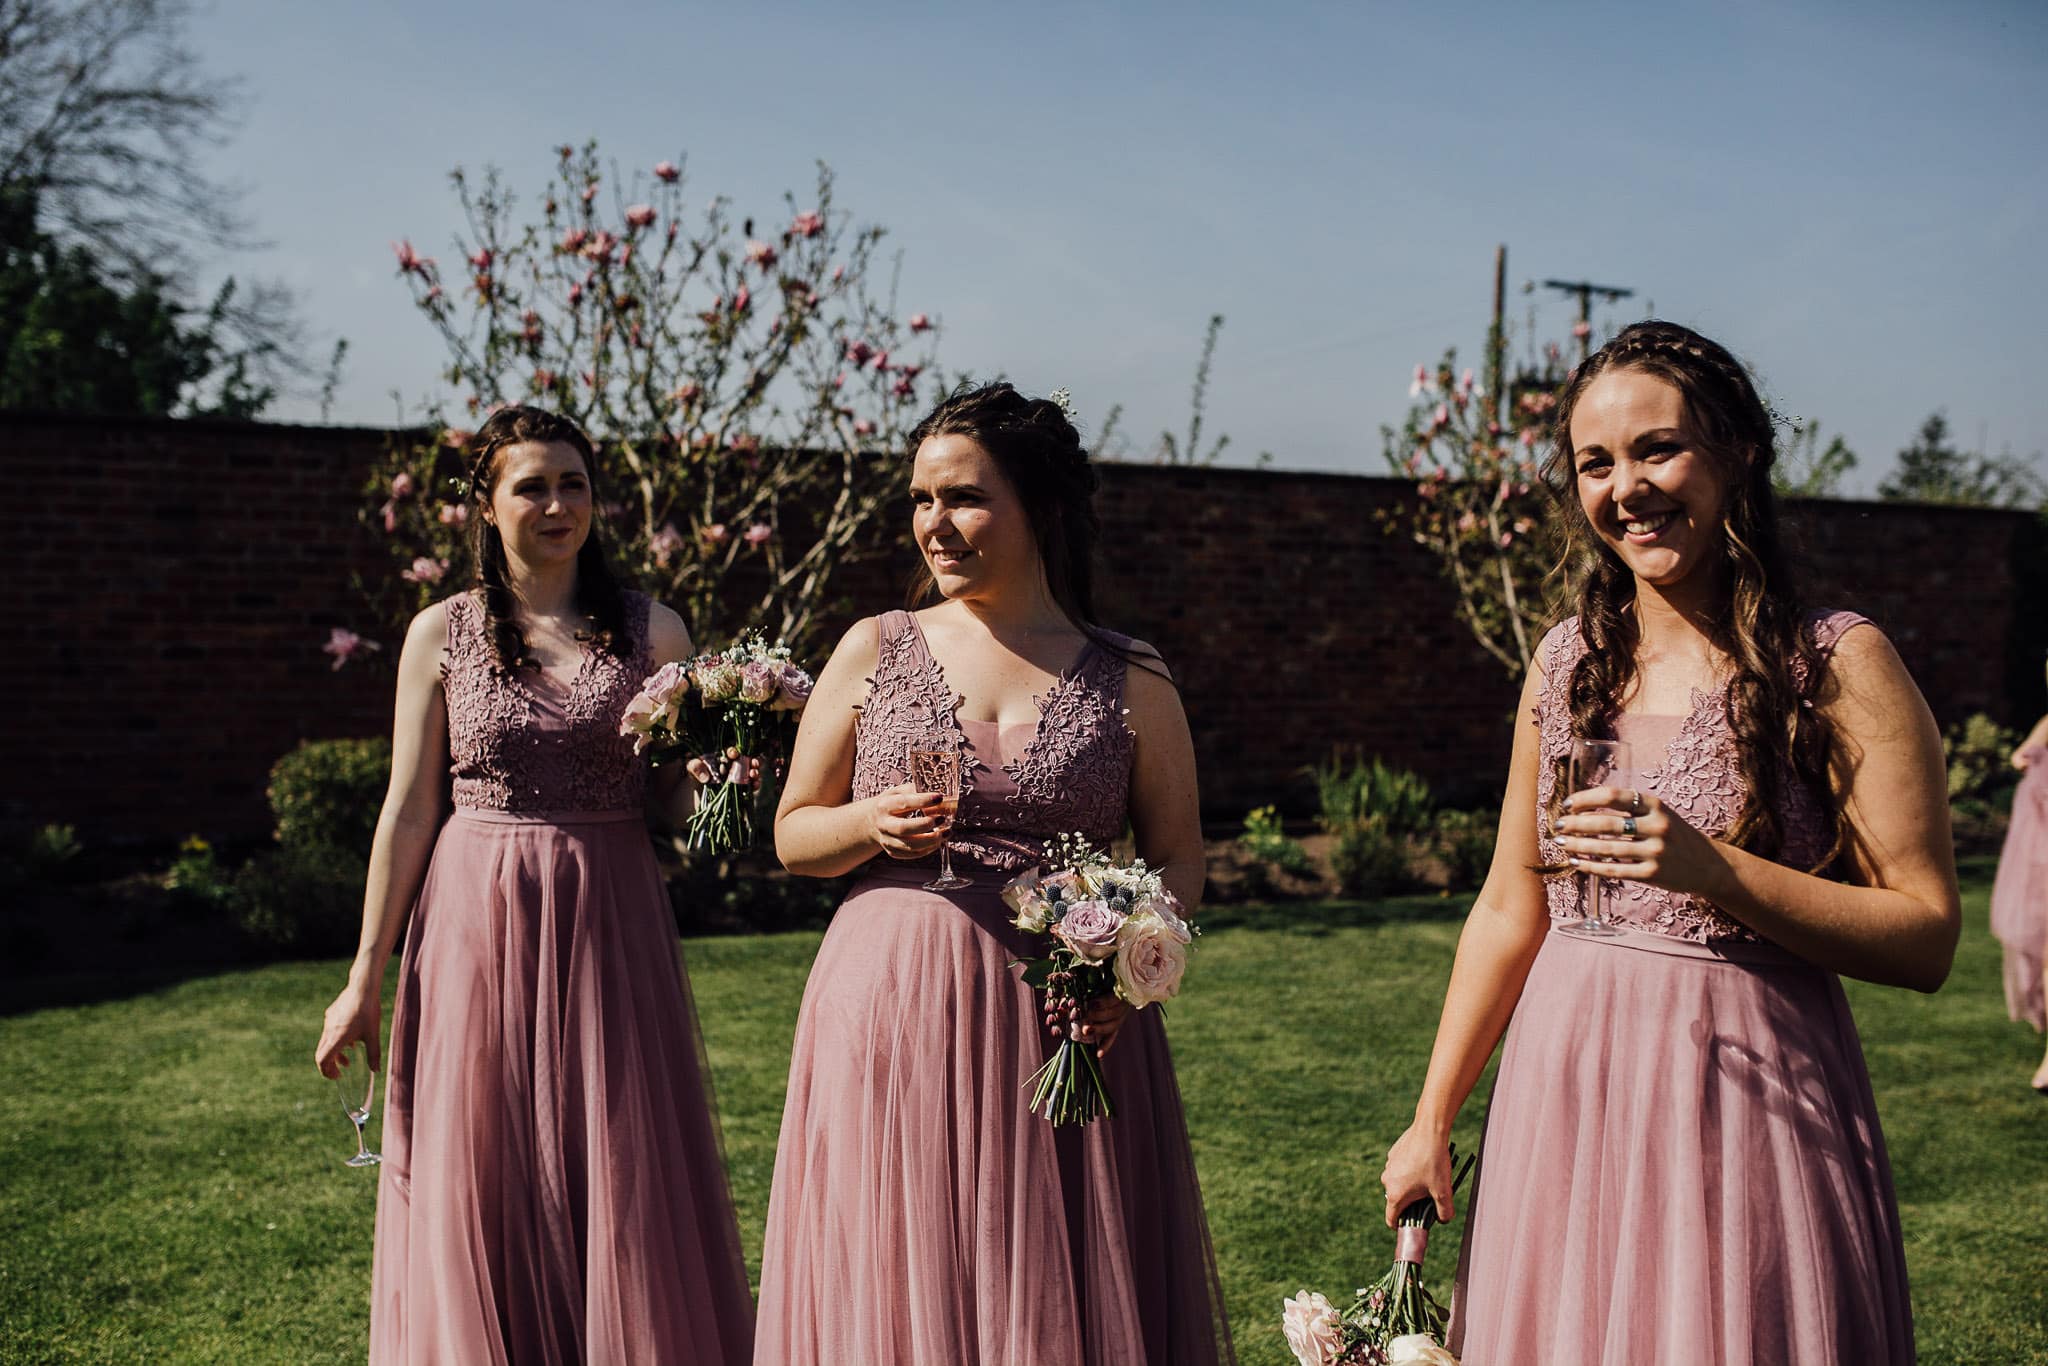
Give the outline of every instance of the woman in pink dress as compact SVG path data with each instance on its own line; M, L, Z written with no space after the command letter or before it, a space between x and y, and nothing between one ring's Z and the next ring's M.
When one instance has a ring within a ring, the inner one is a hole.
M1521 1363L1905 1366L1915 1353L1896 1201L1866 1067L1837 973L1932 992L1948 975L1960 920L1940 739L1926 705L1883 634L1853 613L1805 611L1783 563L1772 494L1773 424L1743 367L1720 346L1681 326L1649 321L1626 328L1567 382L1548 474L1567 511L1578 583L1578 614L1545 636L1525 686L1494 863L1464 928L1415 1121L1392 1147L1383 1176L1388 1214L1427 1194L1451 1217L1446 1140L1454 1118L1505 1030L1454 1302L1451 1345L1469 1366ZM1625 781L1575 794L1557 790L1574 736L1628 741L1636 769ZM1620 934L1590 938L1552 927L1580 917L1579 882L1604 888ZM1545 881L1546 866L1579 873Z
M949 398L912 433L912 528L937 605L858 622L835 649L804 715L775 829L778 854L793 873L861 876L836 913L810 976L799 1019L765 1237L757 1366L1200 1366L1233 1360L1161 1012L1099 1002L1074 1027L1100 1045L1115 1114L1081 1128L1056 1129L1028 1109L1024 1084L1052 1046L1014 962L1033 950L999 897L1005 880L1037 862L1052 835L1078 831L1102 848L1132 827L1139 852L1188 906L1197 904L1204 877L1191 739L1175 688L1150 647L1091 625L1092 469L1062 407L997 384ZM962 799L949 827L905 777L911 748L960 753ZM930 891L942 839L969 888Z
M361 944L346 987L328 1009L315 1061L331 1077L342 1049L361 1040L377 1068L381 977L410 910L391 1029L370 1322L370 1361L382 1364L742 1363L751 1359L751 1305L692 1006L678 956L670 907L646 832L647 768L617 731L623 710L652 669L692 652L679 618L612 579L593 528L593 450L573 423L532 408L496 412L474 438L470 526L479 586L428 608L413 620L400 659L392 779L373 844ZM686 785L664 777L657 804L674 808Z
M2037 1032L2048 1028L2048 1002L2044 1002L2048 970L2048 715L2039 720L2011 756L2011 763L2023 773L2013 801L2009 829L2002 849L1991 898L1991 929L2003 946L2005 990L2010 1019L2029 1023ZM2048 1096L2048 1057L2044 1057L2029 1083L2040 1093Z

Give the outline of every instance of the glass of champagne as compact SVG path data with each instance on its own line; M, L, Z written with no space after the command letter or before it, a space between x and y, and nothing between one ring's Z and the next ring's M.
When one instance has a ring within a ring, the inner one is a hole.
M938 750L911 749L906 758L910 781L918 790L937 793L940 799L928 809L935 812L940 830L949 831L957 815L961 789L960 755L956 749ZM950 867L950 845L943 838L940 846L941 870L938 877L924 885L925 890L942 891L969 887L970 880L956 875Z
M340 1054L337 1084L340 1103L355 1129L358 1143L358 1153L346 1159L346 1165L353 1167L375 1166L381 1163L381 1155L368 1149L364 1140L364 1129L371 1112L376 1076L367 1063L367 1051L364 1043L356 1042Z
M1574 738L1568 776L1569 792L1576 793L1603 786L1620 786L1631 782L1632 758L1627 742ZM1592 937L1615 937L1625 932L1605 921L1603 914L1603 877L1578 871L1575 875L1581 910L1581 920L1560 925L1559 932ZM1596 810L1610 810L1617 814L1628 814L1616 808L1575 808L1572 814L1582 814Z

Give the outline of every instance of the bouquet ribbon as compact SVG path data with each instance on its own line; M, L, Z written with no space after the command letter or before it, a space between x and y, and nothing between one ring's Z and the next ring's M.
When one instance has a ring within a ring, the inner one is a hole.
M1395 1255L1396 1261L1419 1265L1423 1262L1428 1239L1428 1229L1417 1226L1403 1226L1398 1229Z

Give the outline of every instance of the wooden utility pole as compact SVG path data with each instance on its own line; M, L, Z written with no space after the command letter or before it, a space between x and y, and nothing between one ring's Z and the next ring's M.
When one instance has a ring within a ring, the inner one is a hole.
M1487 395L1493 407L1495 421L1504 425L1506 421L1504 370L1504 309L1507 247L1501 243L1496 250L1492 320L1488 341L1487 372Z
M1578 329L1579 359L1582 364L1588 357L1590 352L1590 314L1592 297L1597 294L1609 303L1633 296L1633 289L1600 285L1585 281L1573 282L1546 279L1544 286L1577 297L1579 303L1579 323L1583 325Z

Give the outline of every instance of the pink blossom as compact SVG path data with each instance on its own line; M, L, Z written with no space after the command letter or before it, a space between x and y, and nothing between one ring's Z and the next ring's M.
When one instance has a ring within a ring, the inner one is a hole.
M1415 369L1409 390L1410 397L1418 397L1431 387L1427 370L1425 366L1418 364Z
M683 537L672 525L664 524L650 539L649 546L659 567L668 568L674 557L684 549L686 543Z
M429 289L423 299L430 304L443 298L443 288L438 284L434 284Z
M652 172L661 182L673 184L680 178L681 173L680 168L671 162L665 160L656 164Z
M535 370L534 379L534 385L537 390L545 392L554 390L558 384L558 376L551 370L543 368Z
M656 221L657 215L656 210L651 205L640 204L627 207L624 217L627 224L637 229L642 229L652 225Z
M907 323L912 333L921 333L931 328L932 324L927 314L921 312L911 315Z
M595 371L587 369L581 372L580 378L585 386L594 390L597 386L597 377Z
M1514 538L1512 532L1505 531L1500 534L1499 541L1500 547L1504 549L1510 547Z
M469 514L468 505L461 503L451 503L442 505L438 513L438 520L442 525L459 528L466 524Z
M892 387L892 392L898 399L908 399L914 396L915 388L913 381L909 376L903 376L898 378Z
M329 640L320 649L333 657L332 669L337 671L357 655L382 649L378 643L365 639L344 627L331 628Z
M729 538L729 530L725 523L715 523L707 526L703 529L702 536L713 545L723 545Z
M563 235L559 244L559 250L571 253L580 252L590 235L587 229L579 226L568 229Z
M608 261L619 242L617 236L608 231L600 230L583 246L581 254L588 259L601 263Z
M449 427L443 431L441 439L443 444L454 450L463 450L474 438L474 432L465 429Z
M396 505L394 500L387 500L379 509L383 529L387 535L396 532L398 524Z
M1456 523L1456 528L1460 533L1469 534L1476 530L1478 524L1478 520L1475 514L1468 510L1459 517Z
M846 357L856 367L862 366L875 355L874 349L864 340L854 340L846 344Z
M408 238L392 244L401 273L418 272L424 276L434 263L430 258L425 258L418 255Z
M823 231L824 221L821 215L814 211L805 211L796 215L791 224L791 232L805 238L813 238Z
M1579 321L1572 327L1572 333L1575 338L1584 339L1590 336L1591 330L1590 324L1585 321Z
M494 254L490 249L481 248L469 255L468 260L472 267L479 272L486 271L490 268L494 260Z
M750 290L743 284L737 290L732 305L732 313L737 316L746 312L750 305Z
M889 368L889 353L886 349L877 353L874 357L872 363L874 370L878 372L886 372Z
M1451 420L1450 410L1447 404L1440 403L1437 407L1433 416L1434 425L1439 428L1447 427Z
M773 534L772 528L767 523L754 523L747 528L743 538L749 546L758 548L772 538Z
M920 374L923 368L921 364L907 363L898 366L898 372L907 379L913 379Z
M843 264L835 267L831 278L834 283L838 283L843 282L845 274L845 267Z
M672 397L678 405L687 405L696 401L701 396L701 387L694 381L686 381L674 390Z
M727 448L735 453L750 454L759 451L759 438L755 434L742 432L731 435L727 442Z
M410 568L401 572L400 577L407 581L424 585L438 583L445 575L449 566L447 561L434 559L422 556L414 559Z
M390 497L395 500L401 500L410 497L416 488L416 482L410 473L401 471L393 478L390 488Z
M856 435L863 436L872 435L876 430L873 422L865 417L856 419L852 426Z
M580 196L584 204L588 205L593 202L598 190L598 182L594 180L587 184Z
M1561 358L1561 349L1555 342L1547 342L1544 346L1544 353L1547 360L1554 363Z
M847 378L846 373L842 371L836 374L832 382L833 387L836 389L843 388Z
M584 288L581 283L572 284L568 292L567 301L572 308L579 306L584 294Z
M1460 387L1468 391L1474 390L1475 384L1475 371L1468 367L1462 374L1459 381Z
M1520 432L1519 437L1520 444L1526 448L1533 448L1537 443L1537 434L1533 428L1525 428Z
M756 239L748 239L744 246L744 253L748 261L764 271L773 266L777 259L777 253L774 247L767 242Z

